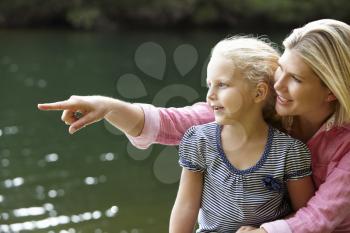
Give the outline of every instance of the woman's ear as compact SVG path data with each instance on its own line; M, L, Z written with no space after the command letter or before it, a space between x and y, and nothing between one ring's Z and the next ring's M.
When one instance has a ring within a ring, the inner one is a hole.
M265 100L269 90L269 87L267 83L263 82L259 82L256 87L255 91L255 95L254 99L255 103L258 103Z

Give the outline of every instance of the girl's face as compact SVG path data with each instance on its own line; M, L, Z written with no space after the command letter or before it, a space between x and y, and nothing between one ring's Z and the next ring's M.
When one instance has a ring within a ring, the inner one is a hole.
M320 79L316 75L295 51L286 49L279 60L279 66L275 73L275 82L274 86L277 95L276 102L276 110L279 115L284 116L292 115L297 116L306 117L309 119L314 116L318 116L320 112L324 111L325 108L329 108L329 101L327 101L330 91L326 86L322 84Z
M223 125L239 121L249 112L249 106L251 106L252 100L251 96L252 92L248 82L236 69L235 71L233 62L226 58L220 56L216 56L211 58L207 68L207 86L208 84L207 102L213 109L216 122Z

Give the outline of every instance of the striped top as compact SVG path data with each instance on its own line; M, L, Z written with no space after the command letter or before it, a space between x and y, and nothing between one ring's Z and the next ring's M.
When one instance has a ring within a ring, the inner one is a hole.
M235 232L240 226L249 225L258 227L262 223L280 218L291 212L286 185L286 181L290 179L296 179L311 175L311 163L309 151L303 143L281 132L274 128L269 127L268 139L261 157L255 166L242 170L236 169L228 160L221 146L221 126L214 122L208 124L196 126L189 129L185 134L180 144L179 153L180 158L179 162L181 166L187 169L198 172L203 172L204 176L204 181L202 195L201 207L198 218L199 227L196 232Z

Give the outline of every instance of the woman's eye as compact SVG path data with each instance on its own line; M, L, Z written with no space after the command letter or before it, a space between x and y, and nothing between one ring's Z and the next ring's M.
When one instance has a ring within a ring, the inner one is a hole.
M281 71L283 71L283 68L281 64L278 64L278 65L277 69Z
M292 77L291 75L292 79L298 83L301 83L301 80L295 76L292 75Z

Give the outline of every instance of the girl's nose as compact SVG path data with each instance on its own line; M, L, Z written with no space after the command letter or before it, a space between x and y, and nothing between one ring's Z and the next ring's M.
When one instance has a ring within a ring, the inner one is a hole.
M214 92L214 88L210 87L208 90L207 95L207 99L211 100L215 99L216 95L215 90Z

